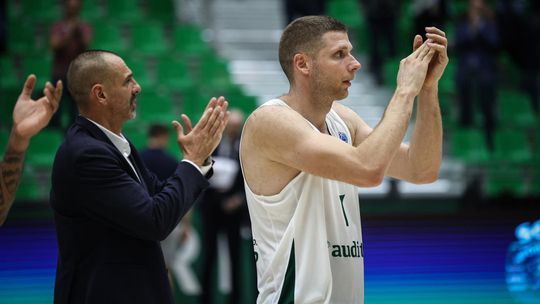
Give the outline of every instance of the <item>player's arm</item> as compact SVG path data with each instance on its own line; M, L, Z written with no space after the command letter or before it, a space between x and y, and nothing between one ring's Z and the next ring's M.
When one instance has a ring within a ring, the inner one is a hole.
M410 150L409 145L401 143L397 149L395 155L390 164L389 168L385 174L399 179L414 183L420 183L431 182L430 178L436 178L430 176L425 172L416 169L420 168L416 166L409 160ZM346 123L350 131L353 138L353 145L358 146L364 142L375 130L371 127L352 110L340 104L336 103L334 109Z
M386 112L385 117L376 130L356 147L349 145L332 136L317 132L310 126L300 114L285 107L263 107L254 112L247 121L244 135L246 140L255 153L267 159L304 172L365 187L379 185L404 136L410 117L414 95L401 94L397 93L392 100Z
M418 105L415 126L411 140L410 146L404 145L400 148L389 169L388 175L401 179L416 183L427 183L435 181L437 179L442 159L442 140L443 134L441 116L438 97L438 84L448 63L447 47L448 43L444 32L437 28L433 27L426 27L427 44L436 52L429 65L424 83L418 97ZM421 35L417 35L414 40L413 45L413 50L418 49L423 43Z

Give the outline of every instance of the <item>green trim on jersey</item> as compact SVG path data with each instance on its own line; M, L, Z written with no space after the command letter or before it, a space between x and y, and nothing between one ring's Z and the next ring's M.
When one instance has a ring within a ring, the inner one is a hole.
M294 304L295 277L295 258L294 241L293 239L291 250L289 261L285 275L284 281L279 299L278 304Z

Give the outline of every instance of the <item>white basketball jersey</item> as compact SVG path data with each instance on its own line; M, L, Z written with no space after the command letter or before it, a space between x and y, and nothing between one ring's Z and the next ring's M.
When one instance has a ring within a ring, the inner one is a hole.
M246 193L253 234L253 243L256 261L259 296L256 302L261 304L278 303L325 303L340 304L363 303L364 295L363 270L363 250L359 204L357 188L349 184L301 172L276 195L266 196L253 194L246 182ZM326 116L326 122L330 135L338 138L352 145L350 132L344 122L332 109ZM288 106L283 100L272 99L261 106L273 105ZM314 132L320 132L313 126Z

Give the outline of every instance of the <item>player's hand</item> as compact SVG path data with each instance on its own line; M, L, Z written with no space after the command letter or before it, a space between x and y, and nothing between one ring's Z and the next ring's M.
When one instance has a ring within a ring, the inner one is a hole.
M202 166L205 161L215 149L221 140L224 129L228 121L229 113L227 110L228 104L224 97L219 97L217 100L214 96L210 101L207 106L203 115L195 127L192 128L191 121L187 115L182 114L182 118L185 128L185 133L181 124L177 121L172 121L177 133L177 141L181 150L182 150L184 159L189 160L200 166Z
M31 95L36 82L36 75L29 75L25 83L21 93L15 105L13 112L13 126L12 133L16 136L19 141L29 141L31 137L36 134L47 125L58 108L61 97L63 86L61 81L56 82L56 88L49 82L47 82L43 91L44 96L36 100L32 100Z
M434 49L428 46L428 42L426 41L416 48L414 52L407 57L401 60L397 78L397 90L411 96L417 96L422 88L424 84L429 64L436 52Z
M427 45L436 51L429 65L424 83L423 88L428 89L432 88L438 85L438 83L441 78L449 60L447 52L448 42L444 32L435 27L426 27ZM423 43L421 35L416 35L413 44L413 50L418 49Z

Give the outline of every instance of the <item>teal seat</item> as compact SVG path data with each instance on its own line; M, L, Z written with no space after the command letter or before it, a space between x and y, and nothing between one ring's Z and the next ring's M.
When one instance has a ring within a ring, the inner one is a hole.
M498 115L499 121L503 127L509 127L532 128L534 127L536 120L530 101L527 95L517 91L503 90L499 92L497 100L498 106Z
M4 153L7 147L10 133L9 129L6 127L1 127L0 130L0 155L4 155Z
M192 89L185 90L181 92L181 113L188 115L192 122L194 123L199 120L207 105L212 96L206 92L204 94L200 92L198 88L190 88Z
M169 49L166 42L162 24L158 23L150 22L144 22L132 26L131 31L132 40L131 45L134 53L141 55L148 56L158 56L164 53Z
M352 29L358 29L363 26L364 22L363 21L364 19L361 13L360 7L358 5L358 1L352 0L332 0L327 3L327 9L328 15L342 22L348 27Z
M232 83L229 70L228 69L228 64L226 60L216 57L211 56L206 58L201 64L200 69L200 75L199 82L204 84L218 92L222 92L226 91L231 87Z
M492 157L495 162L502 163L525 164L532 160L532 154L528 139L525 133L515 130L504 129L506 130L499 130L495 131L494 140L494 151Z
M3 88L14 88L18 87L20 81L17 76L17 73L15 69L15 61L13 56L2 56L0 59L0 91Z
M100 23L98 24L94 24L94 31L93 40L91 46L92 49L96 49L112 51L120 54L126 51L126 45L124 40L119 26L112 24L106 24Z
M390 58L384 63L383 72L383 80L385 85L391 88L395 88L397 84L397 74L399 70L400 64L401 59L397 58Z
M452 132L451 141L451 145L452 155L468 164L485 164L489 159L489 154L486 142L482 131L474 128L458 128Z
M143 58L134 57L130 57L126 59L126 64L131 70L135 79L139 84L142 88L143 92L146 90L154 90L156 82L155 78L151 74L146 62Z
M121 23L129 24L135 22L137 22L144 19L142 15L140 7L138 5L138 1L126 0L107 0L108 15L109 19L117 21Z
M26 157L28 165L35 167L44 168L51 168L53 163L56 152L60 145L63 139L63 135L60 130L50 129L45 129L32 138L30 144Z
M25 18L34 22L46 23L50 23L55 21L61 19L62 15L62 10L59 1L47 1L41 0L37 1L33 0L20 0L21 9L23 18Z
M0 87L0 96L3 96L0 100L0 127L4 128L11 129L12 123L12 115L14 106L16 102L21 91L21 89L17 87L10 87L8 88L4 87L4 88Z
M96 22L104 17L104 13L101 6L99 2L101 2L98 0L83 0L80 14L83 20L91 22Z
M138 130L132 130L124 132L124 134L128 139L139 151L143 149L147 146L147 139L146 134L144 131Z
M149 18L153 20L169 23L170 24L174 22L175 16L175 9L173 0L162 0L158 1L146 1L147 8L146 12L147 12Z
M33 170L24 170L22 175L20 181L17 191L16 196L17 201L33 201L46 199L47 195L41 188L39 182L38 178Z
M210 55L211 49L207 42L203 40L202 29L195 25L179 25L174 28L173 33L172 41L173 45L173 50L187 56L201 58Z
M36 36L33 24L28 22L17 20L10 23L7 29L7 44L8 52L12 55L30 55L35 54L36 44Z
M172 103L170 96L149 91L146 91L138 96L138 105L137 110L138 116L138 120L142 121L147 124L156 123L169 124L173 120L181 118L177 115Z
M159 59L157 65L157 70L158 82L166 87L171 90L181 91L190 88L194 85L194 81L192 78L191 73L185 61L164 56Z
M451 60L448 64L442 77L439 82L439 90L441 94L446 94L454 96L457 92L455 82L455 75L457 66L456 62Z
M37 80L33 96L35 97L44 95L41 92L44 87L46 82L51 80L52 74L52 59L48 56L34 56L23 58L22 65L22 69L25 80L28 75L33 74L36 76Z
M485 190L488 197L495 198L503 196L522 197L526 195L527 191L527 185L524 177L522 173L518 168L502 166L495 166L487 170L487 174L485 182Z

